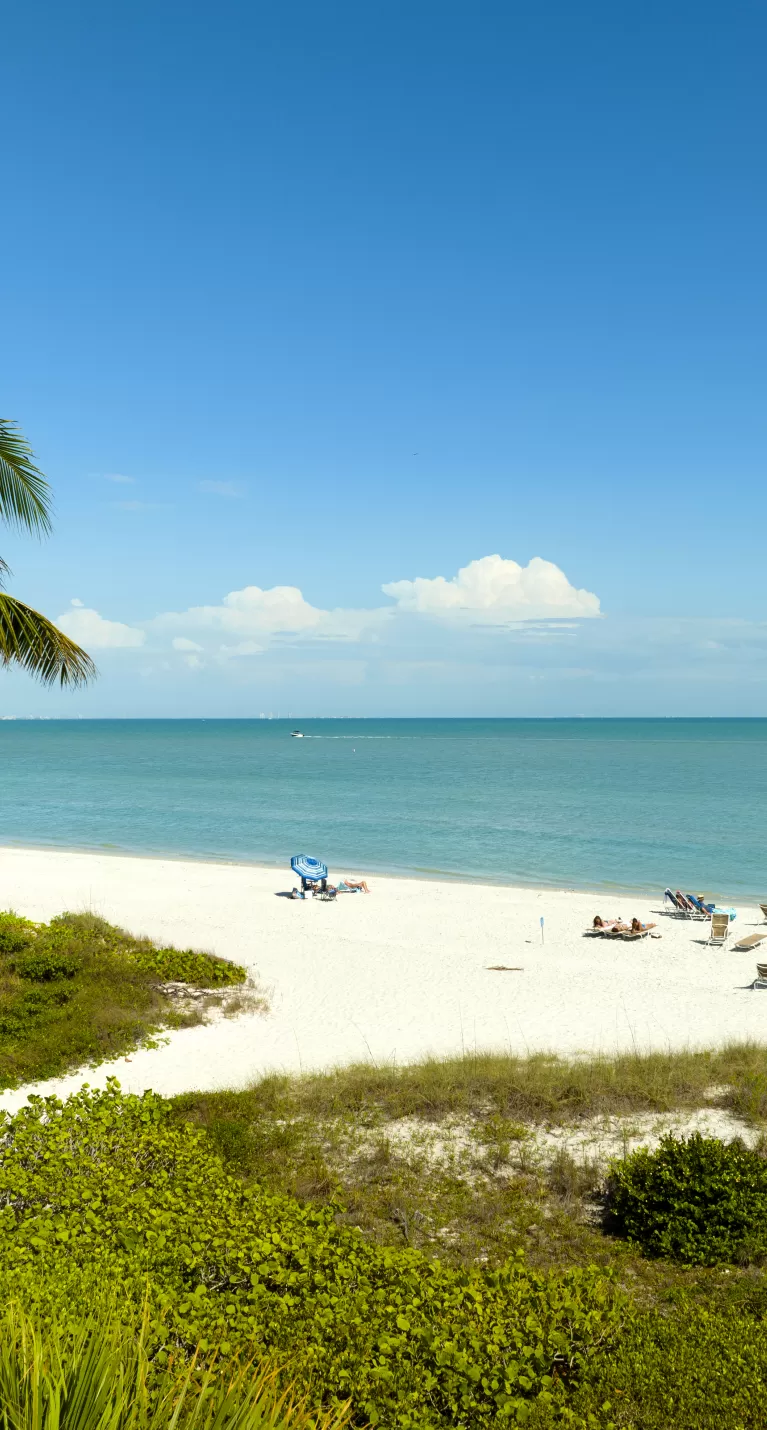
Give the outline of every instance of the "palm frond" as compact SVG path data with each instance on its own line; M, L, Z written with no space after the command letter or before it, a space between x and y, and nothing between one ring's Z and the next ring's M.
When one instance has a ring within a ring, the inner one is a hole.
M43 615L3 592L0 596L0 666L16 665L36 676L46 685L58 683L63 687L77 688L96 676L95 665L88 655Z
M51 528L50 510L51 506L50 488L43 475L34 464L32 449L14 422L0 418L0 519L13 526L24 528L39 534L47 534Z

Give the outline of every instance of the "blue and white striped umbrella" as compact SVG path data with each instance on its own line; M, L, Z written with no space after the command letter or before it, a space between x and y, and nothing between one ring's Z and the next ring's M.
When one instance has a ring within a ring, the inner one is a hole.
M327 866L322 862L308 855L300 854L292 857L291 862L291 869L301 877L310 881L318 881L327 878L328 872Z

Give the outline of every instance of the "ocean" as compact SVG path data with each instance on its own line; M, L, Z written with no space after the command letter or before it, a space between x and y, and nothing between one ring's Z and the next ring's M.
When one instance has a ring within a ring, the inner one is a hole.
M327 861L333 874L363 872L474 879L523 885L661 891L668 885L710 892L719 898L767 897L767 720L658 720L346 719L342 720L111 720L0 722L0 843L286 865L292 853L307 852ZM306 738L292 739L289 731L298 723Z

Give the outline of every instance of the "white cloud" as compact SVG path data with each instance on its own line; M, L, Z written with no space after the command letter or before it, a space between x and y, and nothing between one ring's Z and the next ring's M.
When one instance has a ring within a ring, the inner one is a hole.
M184 661L189 668L195 670L204 668L204 663L197 654L189 654L184 657Z
M113 473L103 475L105 480L113 484L124 485L130 485L135 484L136 479L128 475Z
M145 632L137 628L103 618L96 610L73 604L71 608L57 619L57 625L69 636L88 651L101 649L138 647L144 644Z
M227 481L203 480L197 483L197 488L200 492L228 497L238 497L243 494L241 486L235 482Z
M224 596L222 605L193 607L184 612L168 612L156 619L161 627L179 627L196 631L211 630L248 637L265 635L280 639L305 638L355 641L361 639L365 631L388 619L389 612L380 610L324 610L308 604L299 588L291 586L278 586L267 589L251 586Z
M79 608L84 608L84 602L78 598L72 598L71 603L72 607Z
M186 652L201 652L204 648L195 642L185 637L175 637L172 642L173 649L177 651Z
M478 616L487 624L505 624L513 622L574 617L597 617L601 614L599 598L591 592L573 588L561 568L536 556L524 567L499 555L490 555L471 562L450 579L441 576L393 582L383 585L382 591L396 600L398 610L436 618L475 622Z

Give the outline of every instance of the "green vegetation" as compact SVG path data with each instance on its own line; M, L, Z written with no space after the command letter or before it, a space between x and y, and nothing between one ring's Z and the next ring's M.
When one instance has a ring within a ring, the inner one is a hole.
M3 591L4 580L10 573L7 564L0 559L0 666L17 665L39 678L43 683L74 687L81 686L96 675L95 666L87 654L43 615ZM40 536L47 535L51 528L51 493L47 482L34 463L32 450L14 423L0 417L0 521Z
M202 1365L198 1356L189 1357L159 1348L149 1340L145 1318L138 1326L122 1324L108 1307L98 1319L91 1316L74 1328L67 1328L57 1319L39 1326L12 1304L0 1323L0 1400L4 1425L10 1430L146 1430L190 1429L201 1430L340 1430L349 1420L344 1412L313 1415L288 1391L278 1391L274 1370L220 1358Z
M741 1045L715 1053L588 1062L472 1058L401 1070L355 1069L294 1079L271 1077L240 1093L198 1094L172 1100L87 1091L65 1104L38 1100L6 1125L0 1169L0 1303L19 1303L41 1325L55 1322L72 1338L107 1293L125 1327L135 1327L145 1306L147 1355L157 1376L168 1359L174 1376L193 1365L192 1387L217 1365L277 1367L279 1381L330 1413L351 1401L349 1425L396 1430L474 1430L506 1425L540 1430L767 1430L767 1282L758 1248L736 1232L737 1264L701 1264L733 1251L721 1241L694 1265L676 1260L678 1229L648 1257L617 1212L617 1178L636 1217L652 1212L654 1235L662 1236L661 1214L710 1239L735 1206L747 1227L754 1211L738 1200L761 1185L762 1154L693 1138L617 1162L608 1198L601 1163L571 1151L553 1134L564 1125L622 1111L633 1129L678 1106L734 1109L759 1125L767 1051ZM45 993L70 986L69 978L53 978L35 986ZM27 944L7 958L27 957Z
M180 1345L288 1358L291 1378L331 1407L353 1397L355 1422L399 1427L489 1426L518 1422L534 1404L556 1418L568 1384L619 1330L623 1313L611 1279L594 1268L547 1275L528 1270L518 1258L492 1270L454 1269L415 1250L372 1246L353 1230L336 1224L333 1205L315 1207L244 1185L227 1173L202 1132L173 1117L171 1106L152 1094L129 1098L112 1085L105 1093L84 1092L64 1103L37 1099L7 1125L0 1174L0 1293L44 1317L81 1318L98 1286L118 1288L122 1305L149 1296L149 1333Z
M767 1117L767 1059L764 1048L750 1044L735 1044L714 1052L649 1053L568 1061L542 1054L527 1058L496 1054L468 1054L461 1058L435 1059L404 1067L363 1064L289 1080L268 1079L248 1092L236 1095L237 1106L250 1106L255 1116L269 1107L283 1115L301 1114L324 1119L347 1116L380 1122L409 1116L435 1122L450 1116L499 1117L513 1122L559 1124L586 1117L708 1106L711 1087L726 1087L726 1095L716 1103L759 1115L757 1106L745 1108L749 1099L758 1101Z
M245 969L209 954L155 947L148 939L137 939L91 914L64 914L42 925L4 912L0 916L0 1086L5 1087L61 1074L73 1068L118 1056L150 1041L162 1028L179 1028L200 1022L213 997L182 1000L171 996L164 985L180 981L192 987L218 990L246 981Z
M726 1262L747 1263L760 1260L767 1251L767 1160L738 1141L728 1144L696 1133L687 1139L665 1136L656 1152L640 1149L613 1166L609 1183L609 1204L615 1229L642 1247L646 1253L691 1264L713 1265Z

